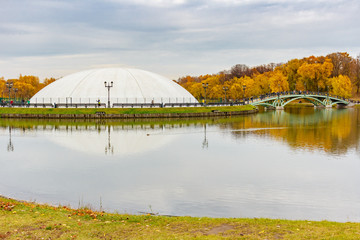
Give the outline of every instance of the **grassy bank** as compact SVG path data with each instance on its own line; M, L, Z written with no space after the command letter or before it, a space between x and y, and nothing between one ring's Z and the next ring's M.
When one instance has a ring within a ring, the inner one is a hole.
M192 239L196 238L201 239L358 239L360 234L360 223L339 223L323 221L319 222L260 219L240 219L180 217L155 216L150 214L144 215L126 215L97 212L87 209L71 209L67 207L56 207L12 200L0 197L0 239Z
M215 107L194 107L154 108L0 108L0 114L63 114L96 114L96 112L104 112L107 114L146 114L181 113L199 113L216 111L223 112L230 112L245 111L254 109L254 107L250 105L243 106L237 106Z

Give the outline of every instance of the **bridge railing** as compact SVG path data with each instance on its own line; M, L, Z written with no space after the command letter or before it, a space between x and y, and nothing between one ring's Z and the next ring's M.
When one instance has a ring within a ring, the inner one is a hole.
M262 101L271 98L283 96L296 95L310 95L325 96L342 100L349 102L356 103L360 103L360 101L357 101L349 99L339 96L327 93L328 92L323 92L303 91L284 91L282 92L274 92L248 98L247 97L246 101L254 102L257 101Z

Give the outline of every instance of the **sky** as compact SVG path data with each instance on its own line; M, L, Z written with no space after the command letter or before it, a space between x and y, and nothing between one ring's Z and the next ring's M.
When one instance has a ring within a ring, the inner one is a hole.
M114 67L123 67L138 68L157 73L174 80L187 75L213 74L228 69L237 64L252 66L271 63L283 63L294 58L325 55L335 52L348 52L353 58L360 54L360 1L356 0L136 0L0 0L0 75L6 79L17 78L20 74L39 76L41 80L47 77L58 78L76 72L93 68Z

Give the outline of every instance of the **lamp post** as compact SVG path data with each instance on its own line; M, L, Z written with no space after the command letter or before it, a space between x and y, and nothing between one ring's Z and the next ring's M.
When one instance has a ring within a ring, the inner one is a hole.
M228 89L227 85L226 87L225 85L223 88L225 96L225 104L226 102L226 92Z
M245 94L246 86L244 83L243 88L243 100L245 106Z
M111 83L109 85L105 80L104 84L105 86L108 90L108 108L110 108L110 88L113 87L113 81L109 82Z
M206 90L208 87L208 83L202 83L203 89L204 87L205 97L205 106L207 102L206 94Z
M16 94L18 90L16 87L14 90L14 102L16 102Z
M295 81L295 86L294 93L296 93L296 83Z
M9 103L10 101L11 88L13 87L13 83L11 82L6 82L6 86L9 90L9 94L8 99L9 97Z

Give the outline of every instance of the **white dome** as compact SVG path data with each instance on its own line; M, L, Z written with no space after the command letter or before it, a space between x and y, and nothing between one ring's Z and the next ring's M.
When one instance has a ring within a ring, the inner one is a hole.
M98 99L103 103L107 103L108 99L108 90L104 84L105 80L108 83L113 82L113 87L110 88L110 104L117 103L190 103L198 102L190 93L178 84L173 81L154 73L138 69L116 68L107 68L105 69L98 69L83 71L66 76L52 83L41 90L30 99L30 103L96 103Z

